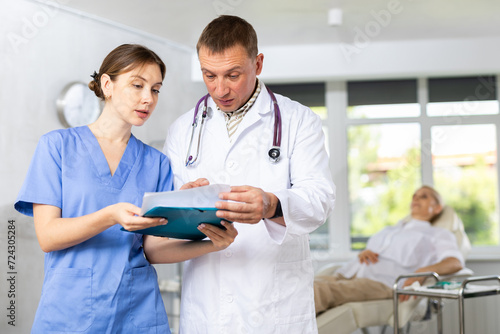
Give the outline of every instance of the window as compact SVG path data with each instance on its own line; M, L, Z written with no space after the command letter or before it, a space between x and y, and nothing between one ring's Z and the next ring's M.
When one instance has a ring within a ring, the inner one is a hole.
M394 80L391 81L349 82L347 87L348 93L348 105L349 107L347 111L348 117L356 119L365 118L378 119L376 118L413 117L420 115L420 109L417 103L417 84L416 80Z
M496 158L496 127L492 124L433 126L430 134L434 140L432 144L432 156L434 181L436 188L440 190L447 203L455 209L463 221L465 229L473 245L479 246L498 245L498 216L496 204L498 200L497 187Z
M332 241L330 245L337 245L341 252L350 249L363 249L369 236L388 225L392 225L408 214L412 192L422 184L434 185L448 204L453 206L464 222L466 231L474 246L499 246L498 180L497 152L499 117L496 76L478 76L460 78L436 78L407 80L349 82L337 91L331 92L331 103L336 104L338 99L345 99L345 115L329 111L335 131L342 131L342 127L334 124L342 123L344 129L345 149L338 145L334 148L345 152L345 170L336 168L335 183L342 183L343 176L347 181L346 203L349 213L340 215L350 223L350 243L342 247L342 236L331 235ZM332 163L342 163L340 155ZM338 189L338 195L342 196L342 189ZM337 88L343 86L332 84Z
M407 215L412 191L420 184L420 127L418 123L395 123L389 124L356 125L348 127L348 177L351 208L351 228L352 248L357 249L363 249L369 236Z
M348 179L351 225L351 248L356 249L363 249L369 236L407 215L411 193L420 183L420 167L421 163L420 148L420 124L414 120L420 115L420 107L417 101L417 80L394 80L389 81L351 82L347 85L348 101L347 114L349 126L347 128L347 153Z
M497 97L496 78L492 76L481 76L470 78L450 78L428 79L429 101L426 108L428 116L432 117L433 123L437 123L440 119L445 121L431 127L431 140L432 166L434 183L448 203L453 206L464 222L465 229L473 245L478 246L490 246L499 244L499 234L497 150L497 128L499 109Z
M315 251L316 259L327 258L333 254L340 255L364 248L367 239L385 226L394 224L408 214L412 192L422 184L434 185L448 204L453 206L464 222L467 233L474 247L491 250L492 245L498 247L500 241L497 148L499 144L498 131L500 124L499 106L497 94L497 79L494 75L456 78L433 78L375 81L337 82L284 85L268 85L277 93L283 94L308 106L323 120L333 177L337 187L336 209L328 221L311 235L311 249Z

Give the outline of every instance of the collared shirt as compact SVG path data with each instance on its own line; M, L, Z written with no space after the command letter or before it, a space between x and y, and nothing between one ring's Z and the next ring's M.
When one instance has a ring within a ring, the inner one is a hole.
M217 105L217 109L224 115L226 122L226 126L228 133L229 138L232 139L232 136L236 131L243 118L251 107L252 107L259 94L261 90L261 86L259 78L257 79L256 88L250 99L241 107L235 111L231 112L223 112Z

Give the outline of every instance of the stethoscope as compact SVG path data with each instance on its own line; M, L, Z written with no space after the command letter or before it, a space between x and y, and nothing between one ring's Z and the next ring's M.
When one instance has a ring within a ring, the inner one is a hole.
M203 126L207 115L207 106L209 95L208 93L198 101L194 110L194 117L193 119L191 136L185 162L186 167L194 164L198 160ZM267 86L266 88L273 103L275 121L274 126L273 145L268 152L269 158L271 162L276 163L279 161L280 154L281 136L282 127L281 122L281 115L278 103L274 94ZM196 155L194 157L190 154L193 142L195 130L198 122L198 111L202 101L203 103L200 128L198 135Z

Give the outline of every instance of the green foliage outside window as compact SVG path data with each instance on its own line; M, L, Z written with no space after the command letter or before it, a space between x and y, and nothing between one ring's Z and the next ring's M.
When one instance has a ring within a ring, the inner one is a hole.
M465 230L472 244L478 246L489 246L498 244L498 223L496 207L497 195L496 189L497 182L495 169L486 165L482 159L478 157L476 164L468 167L456 168L459 169L455 174L449 171L436 171L434 176L436 185L436 189L440 191L447 204L454 208L464 224Z
M414 191L421 186L420 147L412 147L401 157L400 162L396 167L386 171L371 170L379 158L377 154L377 146L379 134L366 126L349 127L348 134L349 152L348 156L349 176L349 190L351 199L351 233L353 249L363 249L366 245L366 239L386 226L395 224L409 214L409 208ZM464 223L466 232L472 244L476 246L498 245L498 238L497 187L496 166L488 166L479 155L474 164L464 167L456 166L454 171L436 168L434 172L434 179L435 187L442 195L446 203L454 208Z

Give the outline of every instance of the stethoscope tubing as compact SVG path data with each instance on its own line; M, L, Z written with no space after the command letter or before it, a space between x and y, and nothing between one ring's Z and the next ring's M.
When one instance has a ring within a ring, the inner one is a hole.
M194 112L191 135L185 162L185 166L193 165L197 160L199 156L199 152L201 141L202 131L205 120L207 116L209 94L205 94L197 103ZM268 152L271 162L277 163L279 159L282 133L281 112L275 96L270 88L266 87L273 103L274 119L273 147ZM194 137L195 130L197 126L198 111L203 101L202 118L198 135L196 157L190 156Z
M194 119L193 117L191 136L187 153L186 160L186 166L194 164L198 158L199 154L198 149L199 151L201 140L201 133L205 119L207 115L207 102L209 94L204 95L197 103L195 108ZM197 117L199 108L202 101L204 101L204 104L202 114L202 118L200 126L200 130L197 143L197 151L194 160L192 155L190 155L194 136L195 130L197 126Z
M282 128L281 121L281 114L280 109L275 96L273 92L271 91L269 87L266 87L267 90L272 100L275 113L274 135L273 136L273 147L275 147L279 149L281 145L281 132Z

